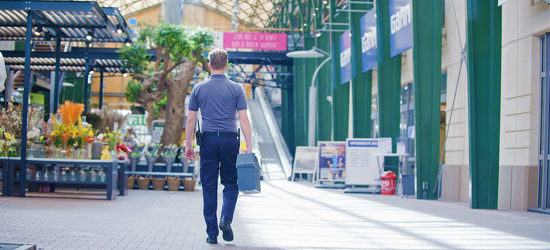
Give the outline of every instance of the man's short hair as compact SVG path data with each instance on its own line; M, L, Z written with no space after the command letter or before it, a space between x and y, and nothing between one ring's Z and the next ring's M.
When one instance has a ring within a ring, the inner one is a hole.
M228 59L228 55L226 51L222 49L216 48L210 52L208 56L209 58L209 63L212 69L215 70L222 70L226 67Z

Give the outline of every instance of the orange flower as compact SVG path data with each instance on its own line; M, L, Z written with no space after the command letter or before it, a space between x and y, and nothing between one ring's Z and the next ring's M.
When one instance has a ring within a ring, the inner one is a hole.
M61 104L59 109L58 112L61 116L63 123L68 124L66 125L71 125L78 121L78 120L84 109L84 104L74 103L70 101L65 101L65 104Z
M66 141L68 137L65 135L61 135Z

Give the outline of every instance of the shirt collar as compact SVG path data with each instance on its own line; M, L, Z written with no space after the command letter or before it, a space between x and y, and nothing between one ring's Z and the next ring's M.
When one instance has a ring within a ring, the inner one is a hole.
M214 74L210 76L212 77L210 78L217 79L226 79L226 76L222 74Z

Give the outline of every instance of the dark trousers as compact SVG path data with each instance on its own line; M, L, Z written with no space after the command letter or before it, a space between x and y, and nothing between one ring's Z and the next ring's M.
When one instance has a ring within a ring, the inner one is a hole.
M217 213L218 174L221 176L221 182L224 186L222 211L221 216L225 216L232 221L238 195L236 160L239 152L239 144L236 138L220 137L207 137L203 139L203 144L200 149L200 160L201 166L200 173L203 192L203 196L204 206L203 210L205 219L207 226L207 233L211 238L219 235Z

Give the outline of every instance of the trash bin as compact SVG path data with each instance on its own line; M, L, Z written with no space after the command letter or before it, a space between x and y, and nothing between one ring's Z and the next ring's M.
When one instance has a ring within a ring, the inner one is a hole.
M260 182L260 166L256 156L252 153L247 154L239 154L237 158L237 165L236 163L238 178L238 187L239 191L247 194L254 193L261 193Z
M396 183L397 177L394 172L389 172L384 175L381 176L381 180L382 180L381 184L382 188L382 192L381 190L382 195L395 195L396 191Z

